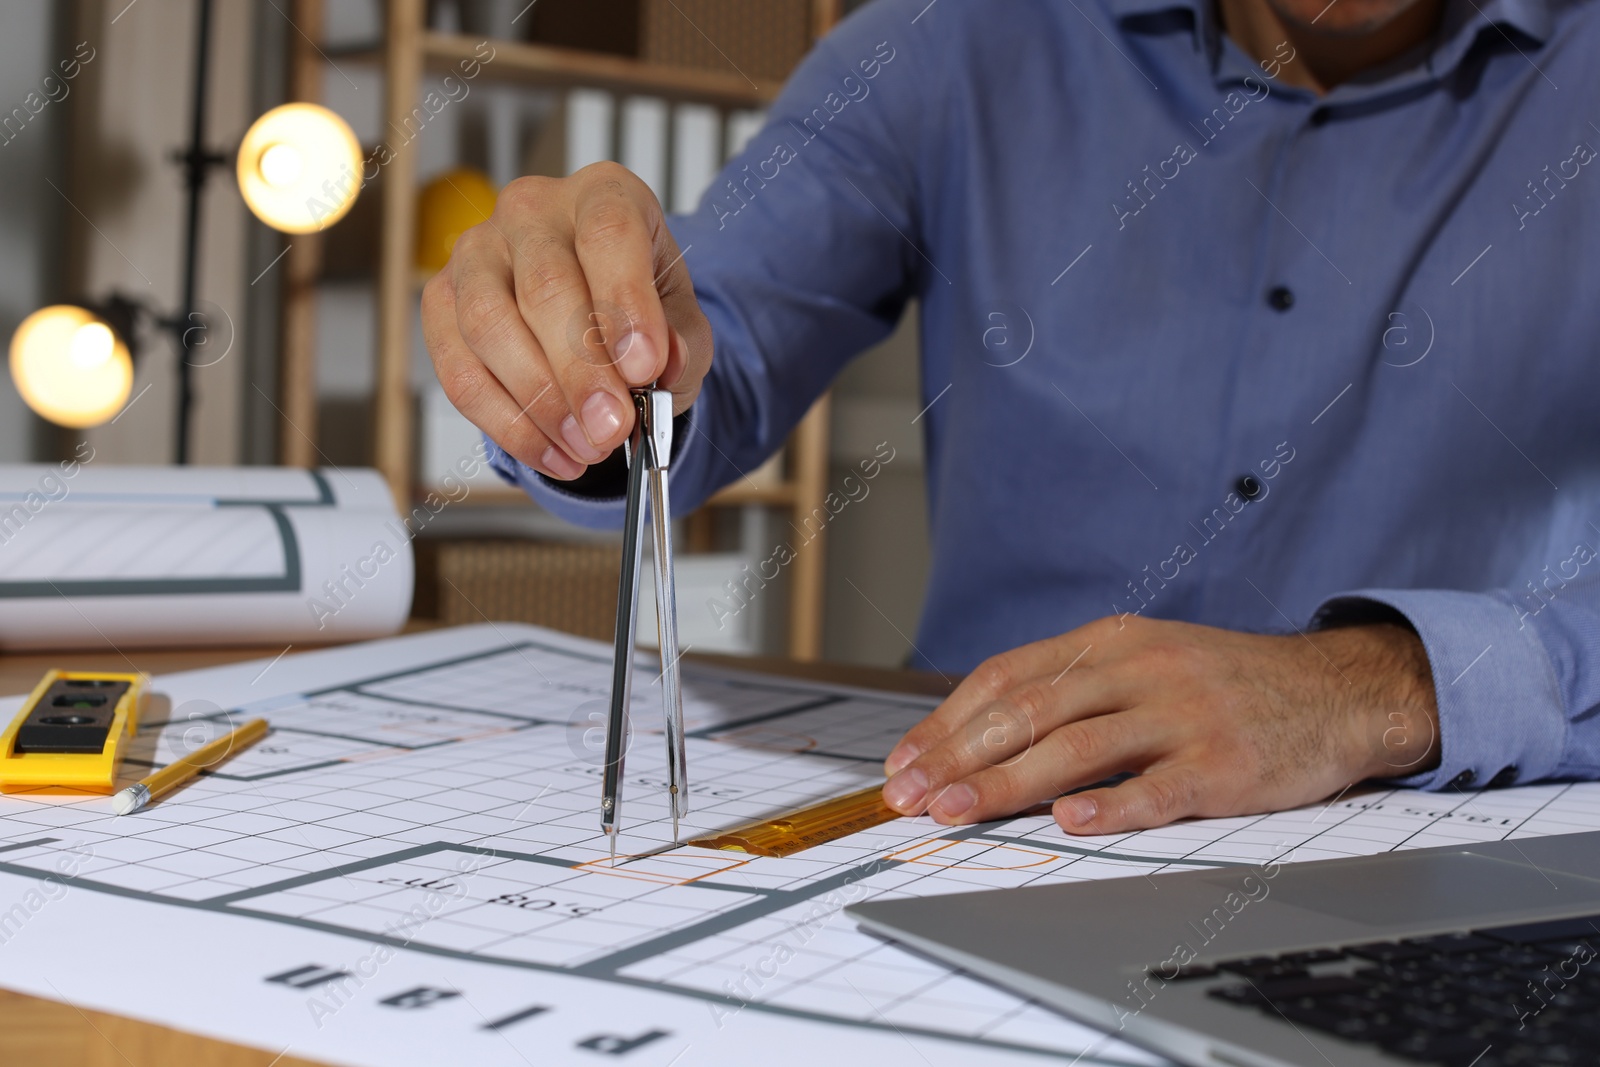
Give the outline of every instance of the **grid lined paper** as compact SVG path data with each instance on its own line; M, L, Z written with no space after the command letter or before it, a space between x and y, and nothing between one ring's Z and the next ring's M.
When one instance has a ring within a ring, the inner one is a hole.
M658 688L640 685L625 780L621 856L613 866L598 828L599 763L588 709L606 697L608 661L531 639L381 677L145 724L126 768L136 777L247 717L266 716L275 729L263 742L136 817L113 818L103 797L0 796L0 871L69 876L77 885L499 964L651 986L728 1006L1031 1050L1089 1063L1157 1062L1013 995L858 932L840 909L858 901L1289 860L1304 860L1588 829L1600 822L1600 784L1544 785L1457 796L1373 790L1285 813L1211 820L1100 838L1068 837L1042 814L952 830L923 819L901 819L782 860L672 845L665 796ZM859 789L881 778L881 758L933 702L691 669L685 673L691 796L685 839Z

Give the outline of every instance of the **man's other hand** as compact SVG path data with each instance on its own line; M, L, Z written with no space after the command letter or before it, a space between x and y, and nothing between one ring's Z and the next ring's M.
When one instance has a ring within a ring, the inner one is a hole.
M1344 627L1291 636L1254 635L1184 623L1125 616L1108 618L986 660L930 716L906 734L887 760L886 802L904 815L927 813L943 824L967 824L1000 818L1052 800L1055 820L1070 834L1099 835L1157 826L1185 817L1221 817L1285 809L1322 799L1366 778L1401 776L1432 768L1440 757L1434 685L1423 646L1412 630L1388 623ZM1062 795L1122 772L1136 774L1119 784Z
M525 176L501 191L493 215L458 238L448 265L423 289L422 329L438 377L452 403L512 456L549 477L568 481L613 451L629 436L634 416L627 389L657 381L675 395L675 414L690 406L711 363L712 331L695 298L684 258L665 224L659 203L644 182L615 163L596 163L564 179Z

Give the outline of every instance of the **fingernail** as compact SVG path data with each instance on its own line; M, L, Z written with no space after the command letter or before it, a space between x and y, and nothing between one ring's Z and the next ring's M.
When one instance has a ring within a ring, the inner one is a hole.
M886 770L889 776L895 775L903 768L921 754L921 748L912 743L903 742L894 748L888 757L885 764Z
M592 445L599 448L599 443L614 438L623 425L620 403L616 398L605 392L596 392L585 401L581 410L583 428Z
M884 788L884 800L890 807L904 814L914 814L919 808L928 788L927 775L919 768L913 768L891 778Z
M585 467L572 459L559 449L552 445L547 447L541 457L541 462L546 471L556 478L563 480L573 480L584 472Z
M1056 802L1056 816L1063 824L1073 827L1083 826L1092 821L1097 813L1097 805L1093 799L1086 797L1063 797Z
M636 331L629 331L619 342L617 348L617 367L623 378L631 384L641 385L655 379L657 371L657 354L654 345L646 335Z
M563 439L575 455L586 463L593 463L603 458L602 453L592 445L582 432L574 415L569 414L563 421L560 428Z
M964 783L957 783L944 790L936 800L929 811L936 816L948 819L955 819L973 807L977 799L976 791Z

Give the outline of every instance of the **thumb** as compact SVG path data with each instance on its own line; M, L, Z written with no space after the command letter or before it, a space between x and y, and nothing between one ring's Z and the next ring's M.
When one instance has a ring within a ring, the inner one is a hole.
M694 345L676 328L671 329L666 365L658 381L660 386L672 392L674 397L673 408L675 416L688 409L697 397L711 361L711 346L708 325L704 331L706 337L702 351L697 352Z

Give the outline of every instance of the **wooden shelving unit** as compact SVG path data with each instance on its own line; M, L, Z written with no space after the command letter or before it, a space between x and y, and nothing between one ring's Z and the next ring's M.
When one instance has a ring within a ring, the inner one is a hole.
M491 79L540 87L561 87L576 85L613 91L665 97L680 102L699 102L731 108L760 107L770 102L782 86L776 83L758 81L753 85L742 76L648 62L629 58L519 42L494 41L495 60L482 68ZM477 40L468 36L426 32L422 35L425 70L446 72L462 61L474 58Z
M385 166L377 279L378 352L375 389L373 457L403 511L412 507L415 478L414 394L411 385L411 320L420 283L412 261L418 192L414 153L391 142L394 158ZM767 106L780 88L777 82L749 79L736 73L668 65L621 56L496 38L493 61L481 65L481 78L545 88L593 88L663 98L670 102L709 104L726 112ZM309 467L318 464L314 300L321 259L320 235L290 238L283 310L283 348L280 366L280 462ZM336 51L337 61L378 63L385 73L385 126L400 129L420 99L424 72L447 70L474 56L480 38L427 29L425 0L386 0L386 33L381 48ZM829 398L825 395L810 410L787 443L787 474L781 483L764 487L735 482L712 499L707 507L765 506L786 510L796 528L823 505L828 469ZM792 562L788 652L795 659L814 660L820 656L824 575L824 539L819 535L807 543ZM293 0L293 21L297 28L290 79L292 98L319 101L329 55L316 44L323 26L323 0ZM840 0L811 0L812 37L826 33L840 16ZM510 493L496 495L496 503L518 499Z

